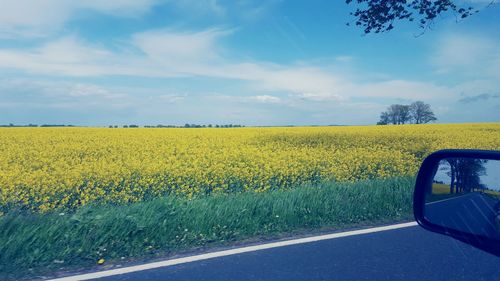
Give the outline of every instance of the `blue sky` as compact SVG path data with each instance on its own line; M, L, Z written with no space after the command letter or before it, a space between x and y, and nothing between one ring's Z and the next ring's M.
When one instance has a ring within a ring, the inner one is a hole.
M404 23L398 24L394 32L378 35L363 35L361 29L345 26L352 19L348 14L353 8L340 1L320 1L184 0L168 1L146 0L71 1L67 0L0 0L0 124L55 123L102 126L112 124L178 124L190 123L207 124L283 125L374 124L387 105L422 100L432 105L440 123L500 121L500 5L496 4L468 19L459 22L450 14L444 16L422 35L417 26ZM461 3L484 7L488 1L470 0Z

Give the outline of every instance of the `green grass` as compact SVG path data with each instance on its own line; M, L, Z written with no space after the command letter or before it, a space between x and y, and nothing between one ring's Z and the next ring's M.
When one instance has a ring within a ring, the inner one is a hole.
M373 224L412 219L412 204L413 178L397 178L386 180L372 180L352 184L340 183L325 183L318 186L306 186L284 191L273 191L265 193L246 193L214 195L188 200L184 198L171 197L123 206L91 206L82 208L70 213L51 213L47 214L9 213L0 219L0 279L18 278L57 271L93 266L100 257L105 258L107 263L119 262L122 257L126 259L145 258L176 253L199 247L226 245L249 238L271 238L280 235L328 228L333 230L364 224Z

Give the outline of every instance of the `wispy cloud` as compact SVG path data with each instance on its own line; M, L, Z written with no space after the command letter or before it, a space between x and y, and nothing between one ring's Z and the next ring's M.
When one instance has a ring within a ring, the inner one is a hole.
M0 37L8 38L25 37L37 37L49 35L58 30L78 11L93 11L101 13L124 17L133 17L140 16L149 10L160 1L154 0L109 0L105 1L95 0L76 1L58 0L46 0L42 1L34 0L2 0L0 3Z
M436 44L436 50L432 56L431 61L435 65L437 73L446 74L456 74L465 75L471 77L500 77L500 48L499 50L500 40L479 34L464 33L462 34L448 34L442 37Z
M492 99L500 98L500 94L496 94L485 93L481 94L473 96L469 96L462 98L458 100L461 103L466 103L464 104L471 103L480 101L484 101Z
M0 80L0 97L2 101L39 103L47 105L65 102L66 103L70 102L78 106L83 106L88 103L105 104L112 107L119 103L122 104L123 101L128 100L130 96L123 91L115 89L110 89L99 85L86 83L62 81L56 81L38 80L23 78L17 79L4 79Z
M127 17L138 18L149 12L156 6L166 6L182 13L183 17L193 17L208 16L223 19L230 17L245 20L253 20L264 16L282 0L253 1L189 0L164 1L160 0L86 0L82 1L62 0L0 0L0 38L23 38L44 37L55 34L63 28L65 24L81 12L92 12L120 17Z
M182 12L187 17L214 17L219 19L236 18L246 21L253 21L266 15L283 0L269 0L265 1L249 0L178 0L170 2L171 6Z
M251 97L252 100L255 100L262 103L279 103L282 101L279 97L268 95L259 95Z
M0 49L0 69L13 69L29 73L58 76L85 77L121 76L172 78L185 77L206 77L214 79L226 79L242 81L247 89L260 92L263 96L278 92L290 94L305 100L316 101L343 101L354 97L411 98L428 99L441 99L456 95L454 90L428 82L394 79L372 82L359 82L339 71L332 73L330 64L328 69L319 64L308 64L304 62L287 64L278 64L265 61L251 61L237 60L228 55L220 40L235 31L231 29L211 28L200 31L177 31L168 29L154 30L133 34L118 51L94 43L90 43L75 36L64 37L33 48L17 49Z
M197 32L182 32L170 30L155 30L134 34L132 37L132 44L134 45L149 58L158 60L162 63L176 62L177 63L190 63L210 60L213 59L219 59L219 46L216 44L218 39L231 33L233 31L226 29L220 29L215 28Z

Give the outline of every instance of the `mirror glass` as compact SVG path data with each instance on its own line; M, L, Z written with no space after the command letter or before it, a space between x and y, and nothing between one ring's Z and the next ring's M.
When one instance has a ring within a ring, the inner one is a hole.
M434 170L434 175L432 183L426 190L426 202L424 212L426 219L432 223L471 234L484 236L500 240L500 161L474 158L447 158L440 161L438 166Z

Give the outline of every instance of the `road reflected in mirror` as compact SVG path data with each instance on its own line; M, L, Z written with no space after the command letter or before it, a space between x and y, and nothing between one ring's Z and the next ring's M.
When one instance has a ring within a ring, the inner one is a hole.
M500 161L470 158L447 158L440 161L439 165L435 167L433 180L426 193L426 202L424 214L428 221L451 229L500 240Z

